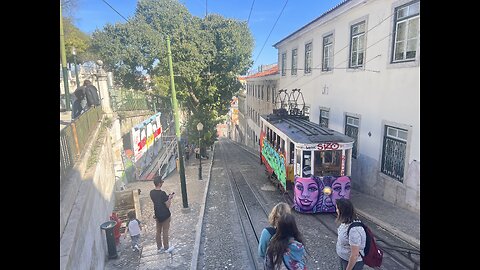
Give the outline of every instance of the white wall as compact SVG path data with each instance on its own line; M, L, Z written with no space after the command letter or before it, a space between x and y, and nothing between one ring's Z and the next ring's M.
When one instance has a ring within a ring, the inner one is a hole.
M352 176L354 187L364 192L377 196L414 211L419 211L419 173L420 151L420 76L419 49L417 53L417 61L398 64L389 64L392 45L393 16L394 8L409 1L376 0L364 1L353 0L331 12L318 21L277 44L279 56L279 68L281 73L281 54L287 51L287 69L286 76L280 76L280 89L300 88L307 104L311 105L310 120L319 124L319 106L330 108L329 127L344 134L345 113L356 114L360 119L358 145L359 157L353 161ZM401 183L380 173L380 160L382 153L384 127L385 123L393 123L408 129L410 139L407 144L407 158L404 181ZM350 25L366 19L366 48L364 69L348 69L350 29ZM334 44L333 71L321 72L323 36L329 33L334 33ZM303 70L305 43L313 42L313 68L311 74L305 75ZM290 75L292 48L298 48L297 76ZM409 172L409 166L415 161L414 172Z
M259 115L264 115L272 113L276 105L271 101L275 99L276 94L280 88L279 87L279 73L260 77L250 78L246 78L246 88L257 86L260 92L263 85L263 100L261 93L259 98L253 89L250 93L247 89L246 94L246 102L245 115L246 122L249 128L255 132L253 136L247 132L246 141L246 145L251 147L255 149L255 150L259 150L260 131L260 121L256 122L255 116L248 113L248 106L255 110ZM272 90L273 86L275 89L275 94L272 98ZM267 101L267 89L269 89L269 98ZM257 140L255 143L255 135L256 135Z

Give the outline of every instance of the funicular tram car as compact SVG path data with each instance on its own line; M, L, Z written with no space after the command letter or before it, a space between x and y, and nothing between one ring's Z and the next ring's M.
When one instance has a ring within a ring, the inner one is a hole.
M305 115L305 105L300 109L296 102L298 97L292 102L280 102L280 108L274 110L273 114L260 116L261 122L260 151L261 163L265 165L269 178L284 192L293 188L293 195L294 209L299 212L308 213L335 212L335 200L342 197L350 199L350 182L352 151L354 140L350 137L334 130L323 127L318 124L309 121L309 117ZM299 90L294 89L291 95L297 91L301 94ZM285 90L280 90L280 94Z

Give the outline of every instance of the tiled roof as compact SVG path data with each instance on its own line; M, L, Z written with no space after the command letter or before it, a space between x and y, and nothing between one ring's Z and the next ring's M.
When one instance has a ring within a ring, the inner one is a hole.
M267 76L277 74L279 73L279 70L278 65L275 65L273 68L260 72L253 74L254 75L240 77L239 79L243 79L242 80L254 78Z

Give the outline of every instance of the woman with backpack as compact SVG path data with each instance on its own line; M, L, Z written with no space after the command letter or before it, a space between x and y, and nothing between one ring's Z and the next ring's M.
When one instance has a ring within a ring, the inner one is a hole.
M264 262L264 270L306 270L307 268L305 262L305 251L304 240L297 227L294 215L290 213L286 213L278 219L276 231L269 244L267 250Z
M291 207L287 204L282 202L275 205L272 209L268 217L269 225L271 225L262 230L261 235L259 241L258 250L258 254L260 258L264 259L266 250L269 242L275 233L276 231L278 221L281 216L286 213L291 213Z
M359 270L363 269L364 263L362 258L366 242L366 234L364 229L360 226L352 227L349 232L349 227L357 217L353 204L350 200L343 198L336 199L336 209L337 215L336 222L340 224L337 230L337 234L338 236L336 246L336 252L340 259L341 270Z

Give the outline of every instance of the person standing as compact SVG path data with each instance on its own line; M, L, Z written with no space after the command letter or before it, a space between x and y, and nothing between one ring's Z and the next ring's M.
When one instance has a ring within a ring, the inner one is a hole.
M137 218L136 220L136 216L134 211L129 211L127 214L129 220L126 227L125 231L124 240L129 232L131 238L132 246L132 250L135 251L140 251L140 249L139 242L142 228L141 223Z
M156 221L156 238L157 252L160 253L166 252L171 253L175 247L169 245L169 230L171 219L171 213L169 209L174 195L174 193L168 195L161 188L164 182L161 177L162 176L156 175L153 182L156 187L150 191L150 197L153 203L154 209L154 217Z
M264 269L269 270L279 269L280 270L286 269L291 270L306 270L307 268L305 262L305 251L304 240L297 227L293 214L289 213L285 213L284 215L280 216L277 227L276 232L270 241L267 250L264 262Z
M74 95L75 99L73 102L72 111L72 119L75 119L81 115L83 108L82 103L85 97L85 86L80 86L74 91Z
M94 86L90 80L85 80L84 83L86 100L87 102L87 108L94 107L96 107L100 105L100 101L97 88Z
M259 241L258 250L258 254L260 258L264 259L267 247L269 242L275 233L278 223L279 217L286 213L291 213L291 208L287 203L282 202L275 205L272 209L268 217L269 225L271 225L262 230L261 235Z
M337 235L336 252L339 257L342 270L362 270L364 265L362 257L364 254L359 255L363 252L366 242L366 234L362 226L351 227L349 234L348 229L350 225L357 217L353 204L350 200L343 198L336 199L336 207L337 217L336 222L340 224L337 230Z

